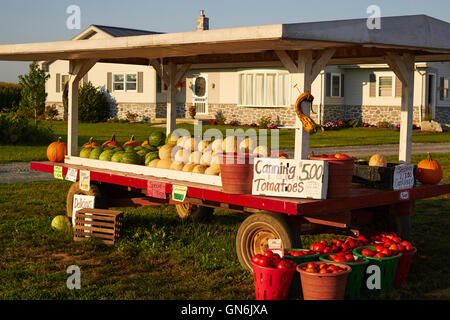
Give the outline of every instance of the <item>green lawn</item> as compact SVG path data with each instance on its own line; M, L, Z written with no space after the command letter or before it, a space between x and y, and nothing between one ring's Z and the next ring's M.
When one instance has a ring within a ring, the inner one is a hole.
M65 213L65 199L70 183L56 180L47 182L0 184L0 277L0 299L254 299L252 275L240 267L235 252L235 235L240 223L245 219L244 214L217 210L210 221L196 224L183 222L178 219L173 207L125 208L123 235L115 246L109 247L91 240L83 242L73 242L70 236L54 232L49 225L53 217ZM450 245L450 236L447 229L450 224L450 195L416 202L416 213L412 218L412 230L413 242L418 249L405 287L395 290L387 296L379 298L396 299L450 299L450 275L446 270L446 265L450 263L448 252ZM66 289L67 267L73 263L81 267L81 290L70 290ZM436 154L434 158L440 162L445 172L444 181L450 182L450 154ZM336 235L324 234L315 236L302 236L304 247L320 239L330 239ZM426 155L413 155L415 163Z
M392 130L380 130L358 128L333 131L318 132L310 136L310 148L334 146L365 145L394 144L398 143L399 139L399 132ZM99 123L97 124L79 123L79 147L83 144L92 136L99 142L103 142L109 139L113 133L116 134L117 140L122 142L127 141L133 134L137 140L141 141L145 140L150 132L157 130L165 132L165 127L155 127L154 125L137 123L136 124L124 123ZM46 160L46 146L0 146L0 163L37 160ZM450 142L450 132L442 133L422 133L418 132L413 134L413 142L428 142L432 143L443 142ZM294 149L295 134L294 130L279 130L280 149ZM58 121L50 123L56 135L61 137L67 142L67 123ZM238 127L226 126L217 126L203 125L203 132L209 129L218 129L225 135L227 129L238 129ZM192 124L180 124L176 127L186 129L193 134L194 128Z

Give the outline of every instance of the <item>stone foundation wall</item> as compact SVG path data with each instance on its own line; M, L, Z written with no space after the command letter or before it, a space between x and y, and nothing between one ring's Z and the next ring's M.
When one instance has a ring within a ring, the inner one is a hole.
M436 107L435 114L435 121L440 122L438 123L450 124L450 107Z

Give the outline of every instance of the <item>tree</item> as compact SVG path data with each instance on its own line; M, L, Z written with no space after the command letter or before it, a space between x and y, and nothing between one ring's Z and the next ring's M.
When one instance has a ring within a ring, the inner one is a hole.
M37 126L37 120L39 115L43 113L45 109L45 102L47 97L47 93L45 91L45 82L50 76L46 74L44 70L40 69L38 64L36 61L29 65L29 73L25 75L19 75L19 83L21 87L21 98L19 106L24 110L33 112L34 114L35 123Z
M79 91L78 105L79 109L79 117L80 121L85 122L103 122L107 120L109 113L109 103L106 95L104 91L99 88L94 87L90 81L87 83L82 85Z

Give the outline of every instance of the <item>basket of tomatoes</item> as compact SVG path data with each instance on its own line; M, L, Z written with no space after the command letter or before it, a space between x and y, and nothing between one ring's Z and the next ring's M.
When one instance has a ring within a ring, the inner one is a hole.
M393 286L397 267L400 257L402 256L402 252L395 251L385 247L381 244L378 244L374 246L367 246L361 247L354 249L353 253L359 258L366 258L370 261L369 266L373 264L378 266L380 269L380 287L378 288L376 287L370 291L377 294L382 293L386 293L391 291Z
M366 268L369 262L368 258L357 257L351 253L337 252L339 253L328 254L320 256L320 261L327 262L336 262L344 264L350 266L352 270L351 271L347 278L345 293L345 299L353 300L359 298L361 290L362 282Z
M301 278L303 296L305 300L343 300L345 296L346 281L348 276L351 271L351 267L347 265L329 262L319 262L309 262L303 263L297 266L297 270L300 274Z
M316 261L320 260L319 259L320 254L319 253L312 250L304 249L297 249L287 248L289 249L284 249L284 258L287 259L291 260L298 264L305 262Z
M277 254L268 249L264 254L258 254L252 257L251 261L253 268L255 295L257 300L284 300L289 292L290 287L294 276L297 264L289 259L282 258Z

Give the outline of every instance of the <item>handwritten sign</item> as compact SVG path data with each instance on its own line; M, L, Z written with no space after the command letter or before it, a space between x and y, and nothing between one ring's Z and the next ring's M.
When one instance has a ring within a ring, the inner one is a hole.
M414 165L399 165L394 168L393 184L393 190L402 190L409 189L413 188L414 184Z
M282 245L282 240L280 239L268 239L268 249L272 251L273 253L277 253L280 257L283 257L284 255L284 251Z
M90 171L86 170L80 170L80 178L79 185L81 190L85 191L89 191L90 189Z
M73 198L73 202L72 221L72 225L75 225L75 214L78 210L86 208L94 208L95 202L95 196L92 196L75 194Z
M172 200L183 202L185 199L187 192L187 186L172 185Z
M158 182L154 181L147 180L147 191L146 195L149 197L152 197L162 199L166 199L165 187L165 183Z
M254 174L252 188L252 195L262 195L301 198L326 199L328 183L328 162L320 160L295 160L271 158L256 158L254 164Z
M61 166L54 166L54 177L55 179L59 179L63 180L64 179L63 176L63 171Z
M72 168L68 168L68 170L65 179L69 181L75 182L77 181L78 169Z

